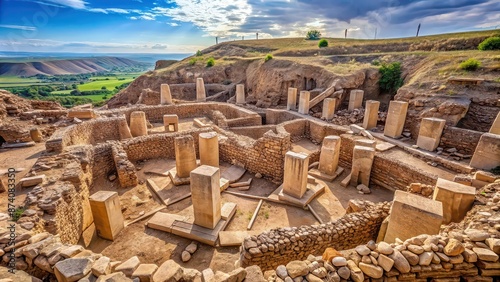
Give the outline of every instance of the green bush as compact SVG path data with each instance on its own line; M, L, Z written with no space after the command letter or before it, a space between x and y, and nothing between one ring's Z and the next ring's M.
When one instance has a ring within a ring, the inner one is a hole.
M196 53L196 56L199 56L197 57L202 56L202 53L199 49Z
M381 77L379 81L379 86L381 90L391 94L395 94L399 88L403 85L403 80L401 76L402 73L401 68L401 62L395 62L390 64L382 64L379 70Z
M319 49L320 48L324 47L328 47L328 41L325 39L321 39L318 44Z
M12 220L15 222L17 222L25 210L25 209L21 207L17 207L19 208L16 208L12 215Z
M311 30L307 32L306 39L313 40L317 40L321 38L321 33L317 30Z
M482 51L491 50L500 50L500 37L496 36L495 37L491 37L486 39L478 45L478 49Z
M371 64L371 65L378 66L381 64L380 60L376 59L372 61Z
M215 65L215 61L213 57L212 57L208 59L206 65L206 67L211 67Z
M269 60L273 59L273 55L271 54L267 54L265 58L265 62L269 61Z
M477 70L480 66L481 64L478 60L471 58L469 58L469 59L461 63L460 66L461 69L467 71L473 71Z
M193 59L190 59L188 63L190 63L188 64L192 66L196 64L197 60L196 58L191 58Z

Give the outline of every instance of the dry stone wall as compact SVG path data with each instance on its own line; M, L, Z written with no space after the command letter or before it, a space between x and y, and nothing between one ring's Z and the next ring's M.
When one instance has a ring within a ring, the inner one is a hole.
M446 126L441 137L439 146L443 148L456 148L460 153L460 151L467 155L472 155L474 152L481 136L483 132L460 128L456 127Z
M333 247L340 250L353 248L359 244L373 239L377 236L379 228L383 220L387 217L390 207L390 203L382 203L375 205L376 204L367 205L366 210L348 214L337 220L325 224L309 226L278 228L268 231L256 236L247 237L240 248L240 262L242 266L257 265L263 270L273 269L292 260L302 260L307 258L311 254L315 255L320 254L328 247Z
M138 179L135 166L129 161L127 154L121 144L116 143L112 145L112 151L114 163L116 168L117 174L121 187L124 188L135 187L138 183Z

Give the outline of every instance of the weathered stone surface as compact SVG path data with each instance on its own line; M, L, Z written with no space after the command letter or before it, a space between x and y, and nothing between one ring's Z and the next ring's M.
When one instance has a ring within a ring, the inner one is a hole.
M338 257L342 257L342 254L333 248L329 248L331 247L327 248L326 248L323 254L322 259L325 261L331 261L333 258Z
M419 256L412 252L406 250L402 250L401 253L406 259L409 263L409 264L413 266L418 265L420 259Z
M363 272L366 275L372 278L381 278L383 275L383 270L381 267L370 264L366 264L362 262L360 264L359 262L359 267Z
M481 260L489 262L494 262L498 260L499 256L492 251L488 249L482 248L473 248L472 250L476 253L479 260Z
M394 261L390 258L383 254L380 254L378 257L377 261L379 266L380 266L387 272L391 270L394 264Z
M294 277L302 276L306 275L309 271L309 269L306 263L302 261L292 261L286 265L286 267L288 274L291 278L296 278Z
M337 271L338 274L341 278L346 280L350 278L351 273L349 269L345 265L344 267L340 267Z
M497 254L500 254L500 239L494 238L488 238L485 243L486 243L491 250Z
M131 277L133 273L140 264L140 261L138 257L136 256L134 256L129 259L116 267L115 270L117 272L121 271L122 272L128 277Z
M465 249L462 243L456 239L451 238L448 242L443 251L444 251L445 254L449 256L456 256L462 253Z
M355 248L355 249L358 254L362 256L369 255L371 251L366 245L360 245Z
M117 272L108 275L100 276L97 280L96 282L131 282L134 281L124 275L126 274L121 272Z
M70 282L77 281L87 275L91 271L92 261L86 258L71 258L59 262L55 264L54 269L55 274L59 282Z
M246 275L247 274L245 269L241 267L238 268L228 273L229 276L227 280L229 282L241 282L245 279Z
M111 271L110 260L108 257L103 256L93 263L91 270L93 274L97 277L104 275L110 274Z
M184 250L181 254L181 258L183 262L188 262L191 258L191 254L189 252L185 251Z
M410 251L415 254L419 255L423 253L425 251L423 247L416 245L409 245L408 244L407 249Z
M339 267L346 266L347 264L347 260L343 257L334 257L332 260L332 264L337 267Z
M490 237L488 233L489 232L485 232L477 230L466 230L465 232L468 236L471 241L476 242L480 242L484 241L488 238Z
M419 265L423 266L427 266L431 264L434 254L433 252L425 252L419 255Z
M156 264L140 264L133 273L131 278L139 278L140 282L148 282L153 281L153 276L158 267Z
M364 275L362 270L358 267L354 261L350 260L348 262L348 268L350 269L351 273L351 279L355 282L360 282L364 281Z
M198 270L189 268L190 269L184 269L183 273L183 277L181 281L185 281L200 282L202 281L202 274Z
M396 250L395 249L393 254L389 255L389 259L390 258L394 260L394 266L398 271L402 273L409 273L411 268L410 265L403 255L398 251Z
M387 255L389 255L393 253L394 251L392 247L388 244L387 243L382 241L377 246L377 251L382 254Z
M190 254L194 254L196 251L198 247L196 243L197 242L193 242L189 244L185 249L185 251L189 252Z
M153 277L153 281L156 282L174 282L178 281L182 278L183 274L183 268L178 264L172 260L167 260L158 268Z
M265 282L266 281L263 274L261 268L255 265L254 265L246 268L245 269L247 274L245 279L249 281L261 282Z

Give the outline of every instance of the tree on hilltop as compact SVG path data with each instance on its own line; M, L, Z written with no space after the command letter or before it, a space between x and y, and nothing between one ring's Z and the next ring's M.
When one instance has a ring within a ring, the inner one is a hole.
M320 31L316 30L311 30L307 32L306 39L311 40L317 40L321 38L321 34Z

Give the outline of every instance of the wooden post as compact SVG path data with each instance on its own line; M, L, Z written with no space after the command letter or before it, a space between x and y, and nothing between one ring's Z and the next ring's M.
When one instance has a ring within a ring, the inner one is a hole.
M263 203L263 200L261 199L258 204L250 221L247 227L247 230L251 230L252 227L255 221L259 211Z

